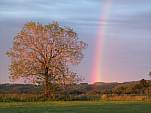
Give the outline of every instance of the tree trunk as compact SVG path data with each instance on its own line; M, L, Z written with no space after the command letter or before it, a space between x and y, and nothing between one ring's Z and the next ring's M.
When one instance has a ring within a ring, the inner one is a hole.
M44 92L46 97L50 96L49 95L49 83L48 78L49 80L48 75L48 67L46 67L45 72L45 87Z

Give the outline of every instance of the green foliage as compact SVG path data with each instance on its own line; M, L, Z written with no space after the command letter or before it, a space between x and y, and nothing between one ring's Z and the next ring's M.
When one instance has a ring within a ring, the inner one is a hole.
M151 77L151 72L149 72L149 76Z
M59 86L59 87L55 84L51 85L53 86L51 91L52 93L48 98L43 95L43 93L42 86L40 85L38 86L30 84L4 84L0 85L0 101L38 101L59 100L71 101L80 100L101 100L99 99L103 96L101 95L111 95L108 97L112 100L117 99L122 100L126 99L135 100L149 100L145 97L147 96L151 96L151 81L144 80L140 80L140 81L124 83L107 83L93 84L89 84L85 83L69 85Z
M141 80L136 82L126 83L118 85L112 89L114 95L115 94L120 94L118 95L123 94L130 94L145 95L151 95L151 94L149 91L148 94L145 90L149 89L147 88L151 86L151 81L148 81L143 79Z
M24 94L22 93L27 94L32 94L30 93L34 94L38 94L42 92L42 86L38 85L40 86L38 86L31 84L0 84L0 93L3 94L10 94L14 93L19 94Z

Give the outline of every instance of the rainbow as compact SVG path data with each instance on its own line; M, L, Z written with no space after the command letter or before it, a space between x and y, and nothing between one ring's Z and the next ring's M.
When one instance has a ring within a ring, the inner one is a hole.
M112 0L105 0L105 2L103 6L101 15L100 20L98 32L97 37L95 51L93 59L93 61L91 73L91 81L92 83L96 82L100 82L101 80L102 72L101 68L102 70L101 66L103 58L102 56L104 44L105 37L106 31L106 26L107 28L106 24L109 16L109 12L111 8ZM103 21L103 25L102 23Z

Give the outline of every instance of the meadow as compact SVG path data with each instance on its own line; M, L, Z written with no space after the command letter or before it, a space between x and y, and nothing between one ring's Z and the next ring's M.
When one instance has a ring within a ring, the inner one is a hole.
M48 102L9 102L11 103L5 102L1 102L0 105L0 113L151 113L151 103L149 102L133 101L50 101Z

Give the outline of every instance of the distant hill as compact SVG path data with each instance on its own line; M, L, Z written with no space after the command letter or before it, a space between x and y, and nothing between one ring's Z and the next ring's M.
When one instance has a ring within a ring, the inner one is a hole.
M42 89L41 86L37 86L32 84L0 84L0 93L39 93L41 90Z
M145 79L139 81L123 82L125 83L110 82L112 83L97 82L93 84L83 83L77 84L71 87L66 88L66 92L70 94L80 94L93 93L106 94L115 93L119 94L126 93L140 93L145 92L147 88L151 87L151 81L149 80L143 80ZM38 86L31 84L0 84L0 94L7 93L34 93L38 94L42 92L42 86Z

